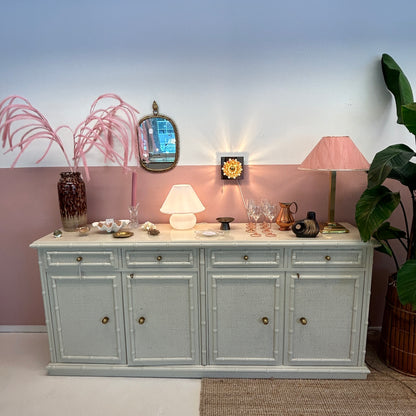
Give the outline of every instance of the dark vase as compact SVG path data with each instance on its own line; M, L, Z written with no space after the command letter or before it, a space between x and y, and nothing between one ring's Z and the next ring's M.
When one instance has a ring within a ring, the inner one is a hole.
M315 212L308 212L306 219L295 222L292 227L292 231L294 232L297 237L302 237L311 238L316 237L319 232L319 225L316 219Z
M79 172L62 172L57 185L61 218L64 231L76 231L78 227L85 226L87 225L87 214L86 191L85 184Z

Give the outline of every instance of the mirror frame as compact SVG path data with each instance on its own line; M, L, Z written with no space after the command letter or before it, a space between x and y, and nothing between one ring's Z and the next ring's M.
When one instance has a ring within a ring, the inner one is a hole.
M158 104L154 100L152 106L153 110L153 114L145 116L138 121L138 147L139 161L141 166L146 170L153 173L166 172L172 169L177 165L179 158L179 152L180 148L179 143L179 135L177 127L174 121L169 117L165 115L159 114ZM157 169L152 168L148 166L148 164L144 163L141 156L140 148L140 144L141 136L140 127L141 123L147 120L155 118L160 118L168 121L172 126L174 131L175 137L175 147L176 151L175 154L175 158L171 165L165 168Z

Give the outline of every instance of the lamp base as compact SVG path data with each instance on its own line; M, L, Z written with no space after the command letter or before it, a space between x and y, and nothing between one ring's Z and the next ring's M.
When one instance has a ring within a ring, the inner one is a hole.
M326 223L321 223L320 226L320 232L323 234L331 234L348 233L349 231L347 228L342 225L338 223L333 222L330 222Z
M196 223L196 217L195 215L191 213L186 213L188 214L173 214L171 215L169 220L170 224L174 229L183 230L190 229L194 227Z

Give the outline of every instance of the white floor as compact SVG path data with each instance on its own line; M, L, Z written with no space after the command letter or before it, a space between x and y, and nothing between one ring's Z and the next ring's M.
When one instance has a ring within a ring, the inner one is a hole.
M182 379L159 379L104 377L78 377L48 376L44 369L49 360L47 333L0 333L0 416L85 416L119 416L195 416L199 415L200 380Z

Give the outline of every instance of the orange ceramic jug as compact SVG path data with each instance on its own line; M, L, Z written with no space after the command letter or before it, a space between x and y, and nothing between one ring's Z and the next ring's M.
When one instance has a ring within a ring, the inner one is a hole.
M296 202L279 202L280 208L280 210L276 219L276 222L279 227L281 231L288 231L292 225L295 221L293 215L297 212L298 208ZM290 208L293 204L295 208L294 212L293 210L292 212Z

